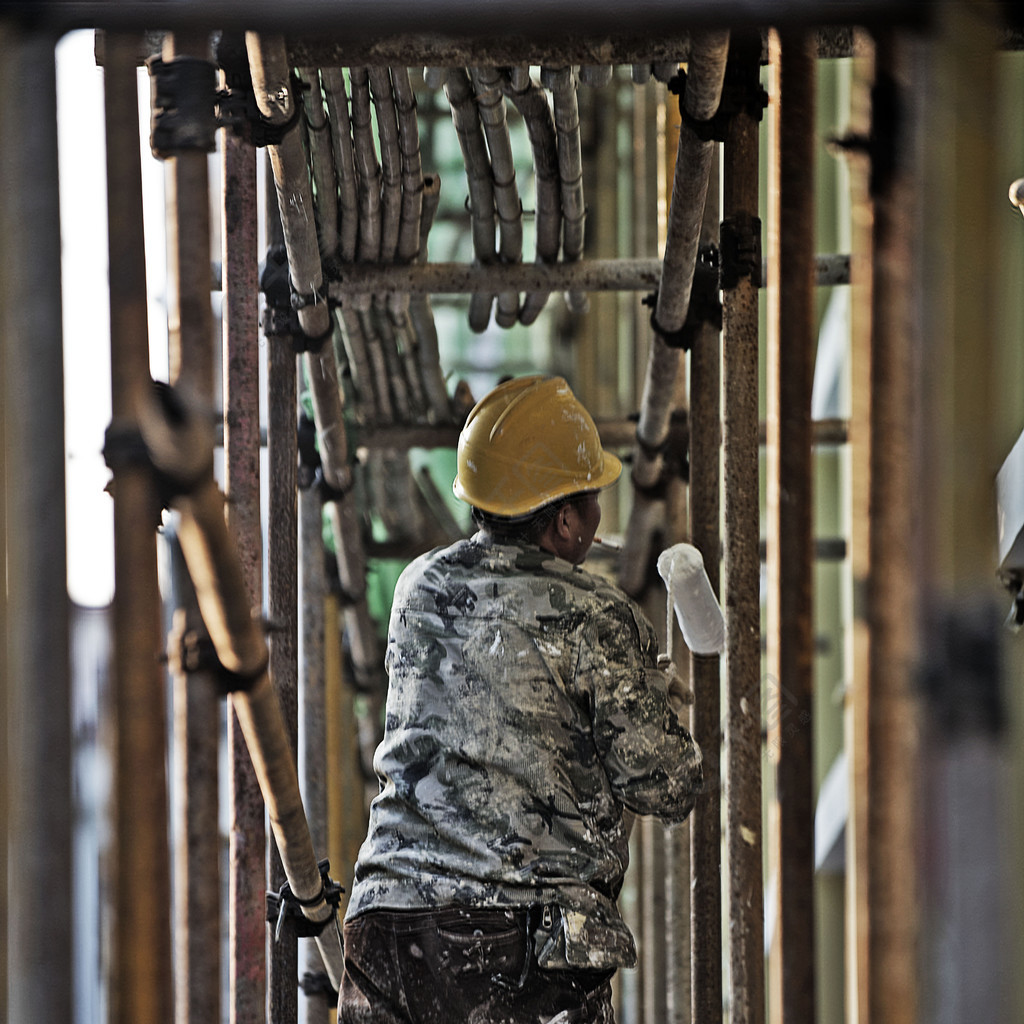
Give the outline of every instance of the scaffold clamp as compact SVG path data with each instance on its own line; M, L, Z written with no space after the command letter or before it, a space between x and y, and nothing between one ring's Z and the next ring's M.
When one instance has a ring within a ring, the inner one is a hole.
M329 877L330 863L327 859L318 862L322 883L321 889L313 898L301 899L292 890L287 880L276 893L271 891L266 892L267 922L275 922L274 941L279 942L286 919L291 918L297 937L314 938L321 934L329 922L335 919L344 888ZM334 909L321 921L310 921L303 913L303 908L317 906L322 900Z

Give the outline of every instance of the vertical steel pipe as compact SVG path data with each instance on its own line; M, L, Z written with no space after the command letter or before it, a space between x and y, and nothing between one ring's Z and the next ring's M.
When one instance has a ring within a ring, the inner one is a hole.
M759 500L758 277L759 258L746 266L723 268L724 442L726 677L726 817L729 870L730 982L730 1020L735 1024L762 1024L765 1013L764 1001L762 836ZM727 129L723 152L723 224L744 240L740 247L760 251L758 210L758 121L747 108L734 115ZM761 44L758 37L732 35L730 70L747 89L757 88Z
M262 606L262 536L260 518L260 457L257 218L255 149L228 131L221 138L223 189L222 207L224 448L228 527L237 540L245 585L253 611ZM266 849L264 804L240 726L235 698L229 700L228 731L229 795L230 811L228 940L229 1024L245 1024L265 1018L266 966L265 931Z
M179 824L175 854L175 967L177 979L175 1018L181 1024L218 1019L220 1007L220 906L218 784L219 698L206 671L175 672L173 691L174 716L175 816ZM165 164L169 293L169 360L171 384L189 388L205 408L213 409L214 336L210 290L210 235L208 155L203 148L175 150ZM176 57L209 59L209 34L198 31L164 36L163 60L173 63ZM184 629L203 629L198 614L195 622L186 622Z
M912 545L914 510L919 497L914 488L913 362L910 314L913 279L914 185L905 170L909 154L902 146L897 148L899 171L873 166L873 205L871 334L870 571L867 582L869 640L867 729L868 733L868 1020L907 1024L918 1019L917 904L919 892L912 827L916 819L916 762L919 724L914 696L915 572ZM872 123L883 124L892 111L881 106L896 101L888 92L905 74L905 53L893 33L878 39Z
M0 314L0 397L4 422L6 475L0 478L0 501L5 503L6 628L2 647L8 704L1 722L8 742L0 744L9 817L0 835L6 849L0 860L8 905L0 948L7 961L0 975L0 1017L9 1008L12 1021L72 1019L71 875L72 825L69 635L66 575L63 385L57 159L55 38L48 33L32 34L0 26L0 123L9 142L0 156L0 220L3 256Z
M814 315L815 112L816 54L814 37L799 30L785 30L773 39L772 50L776 87L772 204L770 220L768 390L768 590L769 756L776 764L778 905L777 930L780 947L780 999L784 1021L815 1021L815 983L813 701L814 636L813 619L813 481L811 404L816 343Z
M325 707L325 606L327 585L324 567L325 550L322 538L322 503L318 490L307 487L299 492L300 593L301 631L300 697L303 743L300 776L303 800L313 848L324 856L327 850L326 775L338 767L327 761ZM306 987L308 1021L326 1024L328 1009L326 989L311 982L324 973L323 958L315 943L306 939L305 978L312 983Z
M691 1019L706 1024L721 1024L723 1008L722 961L721 800L721 668L718 656L692 656L690 668L694 699L691 715L691 730L704 754L705 791L698 797L690 819L691 901ZM716 594L720 593L720 551L721 425L721 340L719 327L704 322L697 333L690 354L690 526L692 543L704 554L707 576ZM702 242L718 242L720 162L717 153L712 168L703 224Z
M209 665L194 662L189 652L197 651L208 637L171 522L164 526L165 546L170 549L170 570L174 612L168 638L168 659L172 692L174 748L172 762L172 817L174 837L174 872L175 1020L181 1024L220 1020L220 892L219 877L218 729L220 716L214 676Z
M131 456L140 410L150 386L139 128L136 69L142 45L141 37L111 33L106 36L105 86L111 325L112 419L105 452L114 472L114 654L112 672L116 721L114 768L113 896L114 916L110 961L111 1021L115 1024L163 1024L172 1019L170 895L170 870L167 835L166 722L163 672L157 658L161 647L155 531L160 509L150 468Z
M269 346L268 386L269 396L268 425L268 469L270 484L268 539L269 617L272 629L270 645L270 672L290 741L293 764L297 749L297 501L296 469L297 453L296 418L296 357L286 339L274 339ZM297 1018L297 941L293 926L287 922L278 940L272 944L269 973L270 1019L274 1024L294 1024ZM271 889L278 891L287 878L276 843L271 848L269 876Z
M649 487L656 483L662 472L661 448L668 434L681 348L668 346L662 334L680 331L686 319L698 256L700 234L715 143L698 134L697 125L713 117L719 105L730 35L727 30L700 33L695 37L683 106L686 116L680 128L663 264L654 319L656 327L651 347L637 431L637 449L634 455L633 477L641 487Z

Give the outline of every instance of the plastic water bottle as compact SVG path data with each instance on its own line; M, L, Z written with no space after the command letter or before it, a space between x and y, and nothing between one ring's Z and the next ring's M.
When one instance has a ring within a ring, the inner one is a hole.
M689 543L679 543L664 550L658 558L657 567L674 606L677 620L687 646L695 655L710 655L722 653L725 642L725 625L722 610L711 587L700 551Z

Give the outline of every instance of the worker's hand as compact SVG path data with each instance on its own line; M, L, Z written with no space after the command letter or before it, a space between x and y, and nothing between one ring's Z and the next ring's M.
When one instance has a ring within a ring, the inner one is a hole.
M694 703L694 694L691 688L679 677L674 663L670 662L662 667L665 673L668 685L668 696L670 704L678 715L683 716L687 707Z

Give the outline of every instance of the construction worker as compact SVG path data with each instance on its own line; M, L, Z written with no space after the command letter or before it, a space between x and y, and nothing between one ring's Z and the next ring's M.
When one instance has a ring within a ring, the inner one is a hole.
M359 856L344 929L346 972L339 1002L339 1021L381 1024L613 1022L610 979L617 967L635 965L635 943L615 904L628 862L628 835L634 813L679 823L691 810L702 773L700 751L682 724L666 675L656 667L657 635L637 605L606 579L581 569L601 517L597 493L620 476L621 462L603 449L593 420L561 378L536 376L503 382L472 408L459 440L454 493L472 506L478 533L447 548L432 551L407 566L395 589L386 658L389 680L384 737L373 762L381 784Z

